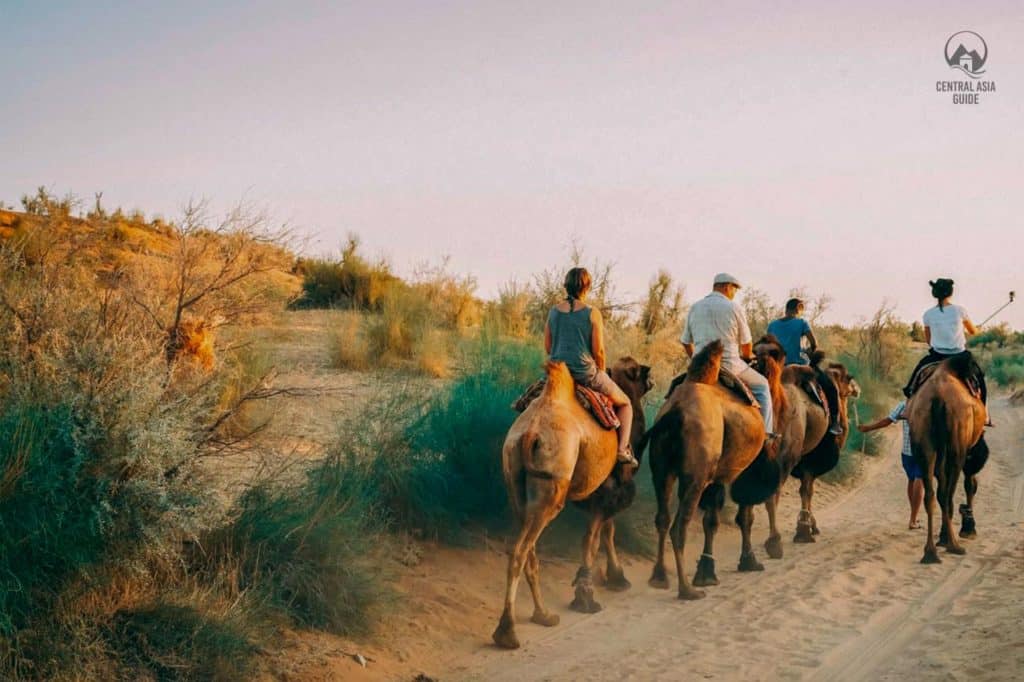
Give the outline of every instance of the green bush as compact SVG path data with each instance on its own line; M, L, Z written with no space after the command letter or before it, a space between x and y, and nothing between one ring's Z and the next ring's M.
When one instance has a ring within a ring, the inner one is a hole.
M308 470L304 481L294 486L265 483L248 490L237 502L232 522L210 533L202 544L206 549L201 568L214 581L218 575L235 575L234 592L254 591L271 608L286 615L297 624L343 634L364 633L370 629L375 612L387 601L389 591L380 573L381 534L383 527L375 510L368 504L365 467L349 457L333 454Z
M114 524L115 506L112 493L116 482L94 472L97 458L82 447L75 437L76 428L69 410L61 405L51 409L35 406L12 406L0 416L0 600L0 636L11 636L41 614L53 608L61 590L74 575L99 561L106 547L106 534Z
M987 363L986 372L988 379L1000 386L1015 386L1024 383L1024 351L1017 349L1012 350L1009 349L995 352Z
M383 297L392 287L402 286L402 282L392 274L388 265L384 262L371 263L358 254L359 240L353 236L348 241L339 260L317 259L300 259L294 269L303 276L303 295L294 305L299 308L323 308L338 307L362 310L377 310Z
M502 524L508 520L507 502L501 470L501 449L507 432L518 414L509 407L527 385L542 375L543 354L539 347L527 343L501 339L485 334L469 346L463 359L464 373L428 404L422 416L408 429L412 451L426 453L421 456L425 469L438 477L436 494L424 501L435 508L427 516L434 519L450 517L445 523L428 530L434 535L451 538L458 535L463 523L470 522L486 525Z

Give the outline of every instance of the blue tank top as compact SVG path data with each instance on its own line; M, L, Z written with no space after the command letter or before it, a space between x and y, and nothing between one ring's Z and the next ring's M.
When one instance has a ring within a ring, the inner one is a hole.
M595 378L598 372L596 363L591 353L592 328L591 317L591 310L589 306L569 312L563 312L554 307L549 311L548 324L552 338L551 359L565 363L573 377L579 383L588 384Z

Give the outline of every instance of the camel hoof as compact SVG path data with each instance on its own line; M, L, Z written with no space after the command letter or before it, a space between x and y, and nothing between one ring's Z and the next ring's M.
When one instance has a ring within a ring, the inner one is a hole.
M967 553L965 548L961 546L950 544L946 546L946 551L948 554L959 555L964 555Z
M738 567L738 571L743 572L747 572L764 571L764 566L756 558L753 553L745 554L741 556Z
M715 564L714 559L710 557L702 556L698 561L696 572L692 582L693 585L699 587L719 585L719 581L715 572Z
M571 603L569 608L572 610L580 613L591 614L600 612L602 610L602 606L590 597L582 597L578 594Z
M695 589L691 587L681 587L678 593L678 599L683 600L697 600L705 597L705 592L702 590Z
M817 542L809 528L805 526L799 526L792 542L800 544L811 543Z
M934 550L925 550L924 555L919 563L926 564L938 564L942 562L938 555Z
M630 582L625 576L623 572L620 570L618 571L609 572L604 582L604 587L611 591L620 592L629 590L632 586Z
M959 537L967 539L972 539L977 537L977 533L976 530L972 529L969 530L963 527L959 532Z
M783 549L781 536L773 536L768 538L764 545L767 555L772 559L783 559Z
M558 625L560 621L560 616L557 614L535 610L531 618L531 622L547 627L552 627Z
M815 536L820 535L820 530L815 524L812 528L811 533Z
M498 626L492 635L492 639L497 646L506 649L519 649L520 643L516 635L513 622L509 614L504 613L499 622Z
M658 589L668 589L670 586L666 571L664 566L656 565L648 582L649 586Z

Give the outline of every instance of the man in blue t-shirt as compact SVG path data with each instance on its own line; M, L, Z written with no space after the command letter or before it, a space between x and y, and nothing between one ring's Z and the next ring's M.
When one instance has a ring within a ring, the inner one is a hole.
M802 350L802 338L807 337L809 344L809 349L812 353L818 345L809 324L801 317L804 309L804 302L798 298L791 298L786 304L785 317L773 321L768 325L767 333L776 337L781 344L786 354L786 364L810 365L808 355Z

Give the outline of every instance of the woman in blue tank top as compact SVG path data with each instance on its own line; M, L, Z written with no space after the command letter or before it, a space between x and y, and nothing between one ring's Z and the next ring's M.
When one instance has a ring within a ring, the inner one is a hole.
M567 272L564 283L568 298L551 308L545 328L545 348L551 360L564 362L576 382L610 397L615 406L617 415L621 424L618 430L618 460L638 465L629 445L633 414L632 406L628 397L606 372L603 321L600 311L583 303L591 285L591 276L585 268L576 267Z

